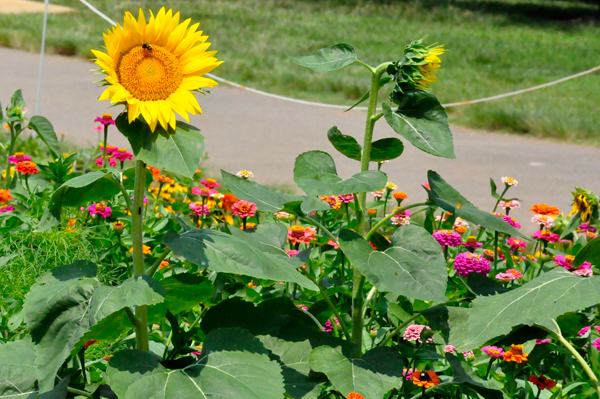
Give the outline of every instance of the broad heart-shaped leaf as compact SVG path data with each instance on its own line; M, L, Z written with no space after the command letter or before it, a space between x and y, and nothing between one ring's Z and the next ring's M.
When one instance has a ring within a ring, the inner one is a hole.
M35 382L37 378L36 371L34 345L30 337L23 338L25 339L10 342L0 345L0 399L25 399L32 395L35 399L37 390Z
M335 149L347 157L351 159L359 161L361 160L362 148L361 146L354 137L342 134L336 126L330 128L327 134L328 139Z
M572 263L573 267L577 267L581 265L585 261L592 263L593 265L600 266L600 237L597 237L587 243L577 254L575 258Z
M376 141L372 143L371 156L371 162L381 162L397 158L403 153L404 147L403 142L396 138L385 138Z
M36 115L31 118L29 122L29 128L35 131L42 140L48 147L50 151L54 158L59 157L60 152L60 146L56 134L52 125L49 120L44 117Z
M294 179L298 186L310 196L331 195L339 195L351 193L366 192L381 190L387 182L387 176L383 172L376 170L370 170L356 174L350 178L345 180L338 176L333 158L328 153L320 151L310 151L299 155L296 160L294 170Z
M503 394L501 390L504 386L494 379L488 380L484 380L475 375L472 370L471 366L466 364L457 357L456 354L447 353L445 357L452 367L454 374L453 383L460 384L466 384L482 395L485 399L503 399Z
M127 113L122 113L116 120L116 125L120 132L124 134L130 142L134 154L138 159L158 168L192 178L199 164L204 148L204 138L198 129L193 126L177 120L176 128L165 131L161 126L157 126L154 132L151 132L150 127L140 119L136 119L129 125Z
M99 322L128 306L152 305L164 301L164 290L159 283L147 276L142 276L128 279L118 287L101 286L96 277L97 266L92 263L84 261L77 261L72 264L57 268L42 276L31 289L24 302L23 313L35 346L37 371L40 391L45 392L53 388L56 372L71 353L78 350L82 345L82 337Z
M21 89L19 89L15 91L11 97L11 108L17 108L21 109L26 106L26 104L23 98Z
M343 68L356 62L357 58L354 48L349 44L342 43L318 50L314 55L308 56L288 56L294 63L311 69L316 72L321 72L337 70Z
M387 103L382 104L383 113L386 120L393 130L405 138L415 146L425 152L433 155L451 159L455 159L452 134L449 127L445 110L434 95L426 91L419 90L404 93L401 97L398 108L393 111Z
M237 198L255 203L259 211L268 212L275 212L279 211L283 208L285 203L297 201L302 201L302 196L288 194L268 188L259 184L239 177L222 170L221 171L224 186L233 193Z
M164 238L164 243L175 253L185 257L189 261L201 267L220 272L239 274L268 280L294 282L303 287L313 290L317 290L316 286L307 278L297 271L284 255L274 255L262 252L245 241L219 231L204 229L187 231L181 235L174 231L169 231Z
M366 278L373 285L381 292L387 292L423 300L446 301L445 295L447 279L447 268L441 248L437 242L427 231L420 227L411 225L406 225L397 229L392 238L391 246L383 252L374 250L368 242L358 234L349 230L343 230L339 237L339 245L344 253Z
M197 398L214 399L281 399L285 393L280 364L269 359L268 352L259 341L245 330L237 329L219 329L208 335L203 346L203 356L199 362L179 370L169 370L160 365L160 358L151 353L129 350L119 352L110 360L107 372L107 379L111 387L120 399L137 399L142 398L165 399Z
M465 331L459 335L453 334L451 329L450 341L460 351L465 351L480 347L487 342L499 336L507 334L516 326L531 326L535 324L543 324L549 319L553 319L565 313L579 310L600 303L600 278L596 276L588 277L581 277L561 269L555 269L529 282L522 286L507 293L476 298L472 303Z
M191 309L198 304L211 298L214 292L214 288L211 282L206 278L189 273L183 273L170 276L160 281L161 285L165 288L166 292L165 306L171 313L176 314Z
M360 393L366 399L381 399L385 393L397 386L402 375L403 361L397 351L389 347L378 347L368 352L360 359L349 359L335 349L327 346L321 346L312 351L309 358L310 367L314 371L324 373L339 392L345 397L352 392Z
M527 239L524 235L514 228L501 218L490 213L480 210L471 203L456 190L451 186L437 173L430 170L428 173L428 181L431 189L428 192L430 200L434 202L444 210L473 223L480 225L491 231L496 231L508 234L514 236L518 236Z

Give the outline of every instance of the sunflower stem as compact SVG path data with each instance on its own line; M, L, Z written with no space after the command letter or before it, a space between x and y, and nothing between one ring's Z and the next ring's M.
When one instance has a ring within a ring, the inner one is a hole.
M361 172L368 171L370 163L373 133L374 127L376 120L378 96L381 77L390 63L383 63L374 70L372 68L371 84L363 147L361 157ZM363 286L366 278L362 275L357 267L353 265L352 317L352 341L357 345L358 349L355 355L359 357L362 352L362 338L364 327L364 320L362 316L362 309L364 301L363 294ZM357 224L356 228L359 235L364 236L365 232L365 216L363 211L357 214ZM360 210L366 209L366 191L359 194L358 203Z
M133 260L133 276L141 276L146 274L144 265L143 242L143 204L145 185L145 178L146 168L144 162L140 160L136 160L135 178L134 185L134 200L132 212L132 228ZM147 312L147 306L137 306L135 312L136 318L140 321L136 328L136 345L138 350L149 352L149 338Z

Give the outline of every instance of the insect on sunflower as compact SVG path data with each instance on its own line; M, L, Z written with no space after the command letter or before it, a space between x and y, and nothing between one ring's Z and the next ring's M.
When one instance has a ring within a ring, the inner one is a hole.
M190 26L191 18L180 23L180 14L163 8L155 15L151 11L148 22L141 8L137 20L129 11L125 15L123 25L118 25L104 34L106 52L91 50L97 58L96 63L106 76L103 82L107 87L99 99L127 105L129 124L141 115L153 132L159 122L164 129L175 128L176 120L175 111L189 122L189 114L203 113L192 92L217 86L217 82L203 76L223 63L215 58L216 51L207 51L211 43L206 42L209 36L203 36L201 31L197 31L199 23Z

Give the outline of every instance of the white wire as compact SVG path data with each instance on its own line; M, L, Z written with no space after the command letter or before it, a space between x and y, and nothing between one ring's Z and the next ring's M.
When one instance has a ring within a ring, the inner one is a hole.
M49 0L45 0L45 6L43 24L42 41L41 46L40 61L37 90L35 110L35 115L39 114L40 103L41 91L42 78L44 57L47 26L48 12L49 4Z
M445 108L479 103L496 100L537 90L548 87L595 72L600 70L600 65L590 69L550 82L525 89L510 92L499 95L467 101L442 104ZM247 87L238 83L222 78L209 73L205 75L215 80L237 88L268 97L295 103L337 109L348 109L348 106L330 104L300 100L284 96L274 94ZM85 0L78 0L114 26L118 25L114 21L93 6ZM353 110L367 110L367 107L354 107ZM44 31L43 42L45 39L46 19L44 22ZM40 83L41 81L41 66L40 68ZM42 59L43 57L43 45L42 43ZM38 86L38 99L39 97L39 84Z

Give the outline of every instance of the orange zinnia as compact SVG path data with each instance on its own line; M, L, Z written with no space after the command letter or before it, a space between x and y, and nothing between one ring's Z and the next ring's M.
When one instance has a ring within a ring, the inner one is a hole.
M143 245L143 254L147 254L146 255L151 253L151 248L149 246L145 245ZM134 251L132 246L129 251L131 253L135 252Z
M12 200L12 197L10 193L10 190L4 189L0 189L0 204L4 204L9 201Z
M427 389L436 386L440 383L440 379L435 372L427 370L420 372L416 372L412 374L412 382L416 385Z
M170 265L169 261L165 260L161 261L159 269L159 270L164 268Z
M226 194L220 199L220 203L219 206L225 211L231 212L232 208L233 204L234 204L240 200L234 195L232 194Z
M528 359L528 354L524 354L523 351L524 346L522 345L516 345L512 344L510 350L505 352L504 355L504 361L509 362L515 362L521 364L519 363L526 362Z
M555 216L559 215L560 212L558 208L556 207L549 206L548 204L534 204L530 210L537 214L555 217Z
M364 398L361 394L353 392L352 392L348 395L347 399L364 399Z
M403 200L407 198L408 197L406 193L402 192L396 192L392 195L395 199L399 200Z
M22 161L17 163L16 169L17 171L26 175L29 174L33 175L39 173L36 163L35 163L31 161Z

